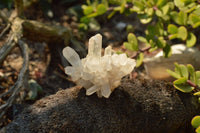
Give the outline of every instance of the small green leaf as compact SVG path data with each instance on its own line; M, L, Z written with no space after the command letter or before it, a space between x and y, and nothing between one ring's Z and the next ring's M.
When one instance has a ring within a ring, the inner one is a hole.
M189 22L193 27L194 28L198 27L200 25L198 24L200 21L200 16L197 15L192 13L192 14L189 15Z
M146 8L146 10L145 10L148 15L148 16L152 16L154 13L154 9L152 8Z
M134 51L135 51L139 50L138 43L136 36L132 33L129 33L128 36L128 42L125 42L124 45L127 49Z
M87 15L92 13L93 11L93 7L92 6L88 6L83 9L84 15Z
M200 7L198 6L199 7L194 6L196 7L194 12L192 12L198 16L200 16Z
M173 77L177 79L178 79L182 77L178 74L168 69L166 71Z
M166 44L164 48L163 49L165 59L166 58L170 57L172 53L172 50L169 44Z
M158 8L162 7L168 2L165 0L158 0L156 4Z
M155 12L158 17L162 17L163 16L163 12L162 14L161 10L156 10L156 12Z
M107 10L105 5L101 4L100 3L97 7L97 14L100 15L104 14Z
M194 84L196 81L196 76L194 67L190 64L188 64L187 67L188 71L190 75L190 79Z
M169 37L169 41L170 40L177 38L178 34L174 34L167 36Z
M160 48L164 48L166 45L166 40L165 42L164 37L158 37L157 41L155 42L157 42L157 46Z
M179 65L179 69L181 73L181 77L184 77L188 79L189 74L186 66L184 65Z
M196 80L195 84L199 86L200 88L200 71L196 71L195 76L196 76Z
M126 3L126 0L121 0L121 4L120 8L121 6L120 13L121 14L124 12Z
M192 95L199 96L200 96L200 90L199 92L196 92Z
M179 17L178 12L174 11L173 10L170 14L170 15L172 19L175 23L179 24L179 20L178 19Z
M178 29L177 26L173 25L174 24L169 24L167 28L167 29L170 34L174 34L178 33Z
M142 64L144 57L143 53L140 53L137 58L136 63L136 67L138 67Z
M148 16L147 14L138 14L139 19L140 17L140 22L143 24L147 24L148 23L152 20L152 16Z
M108 16L107 18L109 19L114 16L114 15L116 12L114 9Z
M187 80L187 78L185 77L181 77L183 78L180 78L174 81L173 84L174 82L174 87L180 91L186 93L192 92L191 91L195 88L190 86L191 85L186 84Z
M198 133L200 133L200 126L197 128L196 128L195 132Z
M193 28L196 28L200 26L200 21L196 23L193 25Z
M169 11L170 8L168 4L166 4L166 5L162 7L162 11L163 15L166 15Z
M147 43L147 39L141 36L137 37L137 38L140 42Z
M175 67L175 72L181 76L180 67L179 69L179 64L178 63L174 63Z
M185 41L188 35L187 34L187 29L183 26L182 26L178 28L178 33L177 38L179 38L184 41L184 39Z
M175 5L180 8L183 7L184 7L184 3L180 0L174 0Z
M200 125L200 116L196 116L192 119L191 123L194 128L198 128Z
M192 32L188 32L188 36L186 42L187 47L193 47L195 45L196 41L196 37Z
M187 21L187 14L182 11L180 11L178 15L178 20L180 25L186 25Z
M134 8L138 10L139 11L143 11L145 7L143 6L145 6L142 2L138 1L134 1Z

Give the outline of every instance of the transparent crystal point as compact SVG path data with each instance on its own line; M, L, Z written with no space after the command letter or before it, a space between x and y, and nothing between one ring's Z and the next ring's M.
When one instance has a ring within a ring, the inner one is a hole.
M102 36L99 34L98 34L94 36L89 39L89 42L88 55L91 56L101 57L102 41Z
M80 66L81 65L81 61L79 56L73 49L69 47L65 47L63 50L63 54L64 56L69 62L72 66Z
M108 98L110 96L111 92L110 85L107 83L104 84L100 87L102 87L101 92L102 92L102 96L105 96L103 97Z

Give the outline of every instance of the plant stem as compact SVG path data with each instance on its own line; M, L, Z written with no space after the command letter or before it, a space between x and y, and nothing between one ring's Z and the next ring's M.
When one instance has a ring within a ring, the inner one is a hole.
M191 80L187 80L187 83L193 87L197 88L195 89L200 89L198 85L194 84Z

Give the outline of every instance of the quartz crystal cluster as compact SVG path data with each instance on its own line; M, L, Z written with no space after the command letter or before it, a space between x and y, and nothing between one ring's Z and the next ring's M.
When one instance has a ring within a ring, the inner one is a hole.
M64 56L69 62L72 66L67 66L65 69L65 73L71 76L72 80L77 84L84 87L86 90L86 95L91 95L96 92L99 97L103 97L108 98L113 90L120 85L121 78L126 75L130 73L134 68L137 62L133 59L127 58L126 54L117 54L112 50L111 46L109 46L105 49L104 56L101 56L102 42L102 37L99 33L89 39L89 43L88 54L86 58L80 59L79 55L71 48L67 47L63 49L63 54Z

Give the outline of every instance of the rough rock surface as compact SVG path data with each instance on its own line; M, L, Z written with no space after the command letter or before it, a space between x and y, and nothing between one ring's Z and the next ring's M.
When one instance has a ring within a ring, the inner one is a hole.
M48 96L38 101L24 110L22 113L17 116L13 122L3 129L0 132L15 133L39 133L48 132L55 133L53 132L80 133L119 133L123 132L128 133L177 133L179 132L184 133L188 133L193 132L190 123L192 117L200 112L196 97L176 91L170 83L156 81L134 80L123 80L121 86L114 91L108 99L104 98L98 98L97 95L85 96L85 89L81 89L80 87L75 87L64 90L59 90L56 94Z

